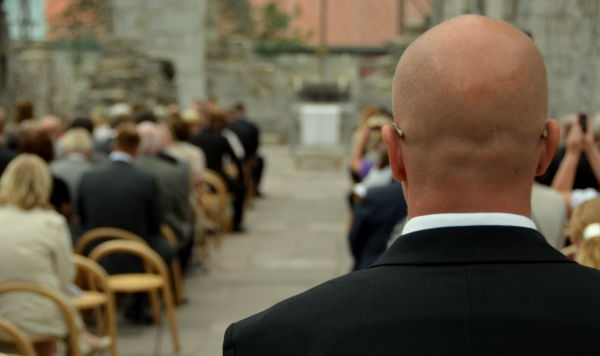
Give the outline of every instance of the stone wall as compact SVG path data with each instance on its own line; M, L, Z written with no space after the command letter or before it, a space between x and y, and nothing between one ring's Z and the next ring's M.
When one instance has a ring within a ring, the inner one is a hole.
M210 58L207 62L207 91L218 99L220 106L227 108L238 102L243 102L247 108L249 116L266 132L277 135L283 140L287 138L291 124L297 119L293 108L297 101L297 90L304 84L319 82L319 64L317 56L312 54L289 54L270 59L257 58L250 55L242 57L228 57ZM330 55L328 61L330 78L332 82L348 83L351 88L351 98L360 98L359 92L353 90L358 89L359 69L359 58L347 55Z
M124 39L136 44L138 49L155 58L167 60L175 64L177 86L179 97L179 103L184 106L190 106L195 98L205 98L205 22L206 0L113 0L112 13L113 36Z
M434 12L434 23L465 13L477 13L504 20L531 33L544 56L548 73L550 96L549 114L553 117L559 117L567 113L582 111L594 113L600 112L600 42L597 38L600 34L600 1L593 0L432 0Z
M51 113L61 115L70 114L78 97L80 83L72 58L69 53L54 50L42 43L24 45L12 48L10 88L9 111L13 102L18 99L30 100L34 105L36 115L43 115ZM84 62L93 61L93 55L85 57Z
M172 65L168 62L154 58L136 50L129 42L111 40L103 43L101 51L86 51L75 54L71 51L55 49L44 43L30 44L23 46L16 46L12 51L10 90L11 97L7 102L11 104L18 99L32 100L37 116L53 113L61 116L87 115L92 107L99 105L108 106L118 102L128 102L134 104L143 104L151 107L158 104L167 104L177 100L177 92L173 78L169 75Z

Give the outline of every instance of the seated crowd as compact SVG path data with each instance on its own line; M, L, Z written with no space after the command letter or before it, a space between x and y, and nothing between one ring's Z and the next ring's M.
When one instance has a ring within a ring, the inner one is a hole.
M583 264L595 268L600 268L600 147L600 113L590 121L584 113L566 115L560 119L562 126L562 140L552 163L544 175L537 177L532 189L532 218L550 245ZM350 169L353 185L350 197L350 203L353 216L348 238L349 247L354 260L353 270L365 269L375 262L400 233L407 220L407 208L401 185L392 178L386 146L381 136L381 126L392 123L392 117L384 108L366 107L363 111L363 120L355 131Z
M247 120L243 105L238 104L230 111L222 110L213 102L186 110L182 114L172 105L167 113L159 115L144 107L134 107L121 103L106 109L95 108L89 116L63 120L50 114L36 119L32 104L23 100L15 107L15 120L8 120L3 109L0 115L0 220L2 224L2 268L0 283L14 280L32 282L51 288L65 296L76 297L78 290L74 285L75 267L71 259L73 248L87 232L99 228L117 228L136 234L170 266L173 259L177 258L184 273L194 263L201 266L208 251L207 237L229 231L244 232L244 211L253 197L257 195L264 161L259 153L259 131L256 125ZM58 312L39 297L9 299L1 295L0 317L8 319L28 334L54 335L58 338L65 337L66 329ZM121 303L124 317L135 323L146 324L152 320L147 297L139 293ZM101 265L109 274L144 273L144 267L133 256L118 254L102 260ZM222 217L214 212L215 187L203 178L210 173L222 181L229 199L219 202L225 206L220 212L234 211ZM84 324L80 318L82 350L93 350L106 347L111 341L85 332ZM56 340L39 342L34 345L38 354L51 355L56 352ZM175 245L164 236L163 226L168 226L176 238ZM86 248L87 255L97 246L97 241Z

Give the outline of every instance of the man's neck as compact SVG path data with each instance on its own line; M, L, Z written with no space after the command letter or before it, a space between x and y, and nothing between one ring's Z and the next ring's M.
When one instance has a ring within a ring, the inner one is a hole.
M135 156L130 153L123 150L114 149L109 156L109 159L113 161L121 161L129 163L133 163Z
M431 191L427 192L419 192L409 188L407 191L408 218L425 215L451 213L486 213L490 212L505 213L520 215L527 217L531 217L531 188L520 192L516 189L509 191L499 192L491 189L485 192L477 192L467 189L454 189L450 187L442 192Z

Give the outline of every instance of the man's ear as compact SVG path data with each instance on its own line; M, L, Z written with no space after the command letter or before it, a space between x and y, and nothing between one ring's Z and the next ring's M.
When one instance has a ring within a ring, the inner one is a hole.
M393 126L389 125L384 125L381 130L383 139L386 142L387 146L390 165L394 179L399 182L406 182L406 173L403 158L400 139L395 130Z
M546 170L552 161L559 142L560 136L560 127L557 121L553 120L547 120L546 123L545 129L547 133L547 137L543 139L543 146L539 156L538 163L536 169L536 176L542 175Z

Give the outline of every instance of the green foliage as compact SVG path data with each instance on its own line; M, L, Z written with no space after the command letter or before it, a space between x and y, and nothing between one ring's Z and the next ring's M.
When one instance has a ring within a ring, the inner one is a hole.
M300 15L300 10L297 6L292 13L287 13L281 10L276 2L272 0L258 9L258 16L257 27L255 33L255 50L259 55L268 56L272 56L284 51L300 47L312 34L308 32L304 34L293 28L293 21Z
M255 24L252 15L251 6L247 0L219 0L223 14L229 22L230 21L233 25L233 32L237 34L247 35L252 33Z

